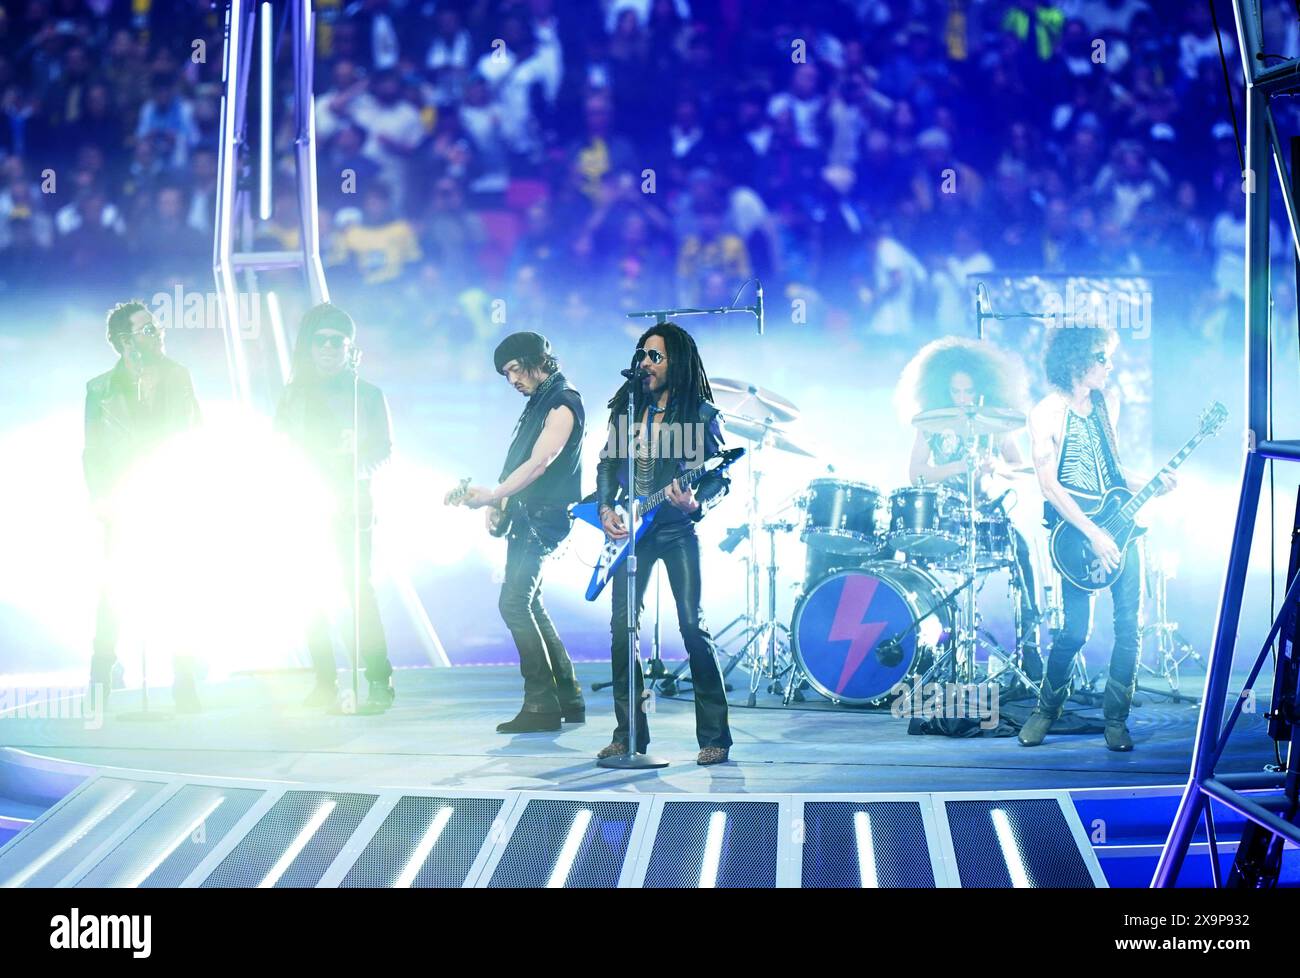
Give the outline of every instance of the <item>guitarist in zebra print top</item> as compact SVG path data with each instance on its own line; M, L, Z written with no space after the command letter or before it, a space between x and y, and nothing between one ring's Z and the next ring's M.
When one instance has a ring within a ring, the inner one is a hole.
M1132 701L1141 646L1140 623L1143 577L1140 547L1131 545L1126 558L1108 533L1087 516L1107 490L1122 486L1138 491L1146 482L1130 476L1121 464L1115 431L1120 409L1119 393L1107 387L1119 338L1115 330L1103 328L1061 328L1050 330L1044 361L1046 375L1054 390L1033 407L1029 420L1034 468L1046 501L1045 514L1049 528L1064 519L1085 535L1106 573L1124 564L1123 570L1111 586L1115 638L1103 700L1106 745L1112 751L1132 751L1133 743L1126 724ZM1023 746L1040 745L1068 698L1073 661L1088 639L1092 629L1093 593L1061 578L1064 623L1052 644L1037 708L1018 735ZM1172 475L1162 474L1163 493L1175 487Z

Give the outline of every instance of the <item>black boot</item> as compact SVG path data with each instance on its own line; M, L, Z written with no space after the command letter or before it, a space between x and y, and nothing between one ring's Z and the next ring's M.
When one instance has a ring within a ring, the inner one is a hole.
M1126 721L1132 704L1134 689L1134 683L1125 685L1109 678L1103 694L1103 712L1105 720L1104 738L1109 751L1126 752L1133 750L1134 743L1127 728Z
M522 710L511 720L500 724L496 727L497 733L516 734L523 733L560 731L561 727L562 714L557 713L530 712Z
M364 715L373 715L386 712L393 704L395 697L395 691L391 679L381 680L371 680L368 685L368 692L367 699L359 711Z
M561 711L562 720L564 723L577 724L585 723L585 702L580 699L577 702L562 706Z
M92 658L89 695L92 703L99 704L101 708L106 710L114 684L114 659Z
M1059 689L1052 689L1045 677L1041 685L1039 704L1021 729L1018 738L1021 745L1029 747L1041 745L1052 725L1061 716L1070 688L1069 679Z

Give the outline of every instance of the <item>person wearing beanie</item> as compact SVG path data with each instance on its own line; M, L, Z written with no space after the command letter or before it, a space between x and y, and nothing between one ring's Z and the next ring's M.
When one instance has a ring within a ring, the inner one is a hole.
M358 712L379 714L393 704L392 668L371 574L374 510L370 485L373 474L392 454L390 411L381 389L357 376L359 357L355 323L347 312L327 301L304 313L295 344L291 377L277 407L274 424L303 450L338 503L333 535L346 589L358 620L360 639L359 657L364 663L369 696ZM305 704L308 708L332 709L337 703L337 669L326 609L321 608L308 627L308 644L317 680Z
M499 599L499 611L517 646L524 685L523 705L515 718L497 726L496 731L509 734L561 730L562 723L584 723L585 705L567 650L543 604L541 592L545 561L569 533L568 505L580 497L581 455L585 421L582 397L565 379L547 338L535 332L518 332L504 338L494 353L495 370L528 401L519 419L496 487L473 486L448 494L471 508L487 508L487 527L496 535L508 536L506 571Z
M87 382L85 409L84 475L93 510L103 526L107 566L115 566L114 555L120 543L113 496L130 470L168 439L199 424L200 410L188 369L165 355L165 334L143 301L133 300L116 305L107 316L107 340L119 357L114 368ZM112 688L119 624L111 596L115 583L105 579L101 587L97 608L91 672L91 702L106 703ZM200 712L192 659L178 656L174 661L174 699L178 713Z

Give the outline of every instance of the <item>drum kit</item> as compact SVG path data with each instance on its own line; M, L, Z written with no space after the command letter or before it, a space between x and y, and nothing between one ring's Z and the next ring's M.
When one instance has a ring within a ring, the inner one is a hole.
M962 487L928 484L902 487L886 494L868 483L830 476L816 479L764 515L758 502L765 461L777 452L815 458L820 454L791 434L787 427L800 417L795 403L757 384L724 378L710 381L729 436L748 440L748 521L730 531L721 546L728 553L747 543L746 609L714 636L725 658L724 675L739 668L750 676L748 705L755 706L760 691L781 697L784 704L803 700L807 688L840 706L879 707L893 699L898 683L973 682L996 661L1001 666L990 678L1001 683L1018 681L1036 693L1036 683L1021 670L1018 647L1007 651L983 626L979 608L980 592L991 574L1008 570L1009 594L1018 646L1022 643L1021 601L1027 585L1017 561L1014 530L1000 502L977 495L977 473L988 468L994 443L1024 426L1025 416L1009 410L976 405L928 411L913 417L914 428L926 435L954 433L970 446ZM797 531L806 551L805 569L789 625L777 617L777 539ZM671 696L685 664L660 689ZM988 653L977 667L977 652Z

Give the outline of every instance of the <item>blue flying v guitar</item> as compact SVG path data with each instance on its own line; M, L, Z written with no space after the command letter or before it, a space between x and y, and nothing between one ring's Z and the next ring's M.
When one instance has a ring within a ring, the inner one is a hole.
M668 485L653 494L635 498L634 503L638 515L635 537L626 537L620 540L606 539L586 592L587 601L595 601L626 557L629 544L632 538L639 542L652 526L661 507L666 504ZM675 479L683 491L695 487L707 474L723 471L744 455L745 448L723 449L700 465L688 470ZM569 510L570 518L585 522L603 531L598 502L572 504ZM620 502L613 507L624 523L628 525L628 512L625 502Z
M1075 497L1089 519L1112 537L1121 554L1120 564L1110 572L1104 570L1090 543L1081 530L1063 520L1053 528L1050 540L1050 554L1052 562L1063 577L1081 589L1095 591L1109 587L1123 573L1129 542L1146 532L1146 528L1137 526L1135 520L1138 510L1157 493L1161 485L1160 472L1171 472L1180 466L1205 438L1218 433L1227 417L1227 410L1221 403L1215 402L1201 415L1199 430L1167 464L1136 495L1123 486L1112 489L1098 501Z

